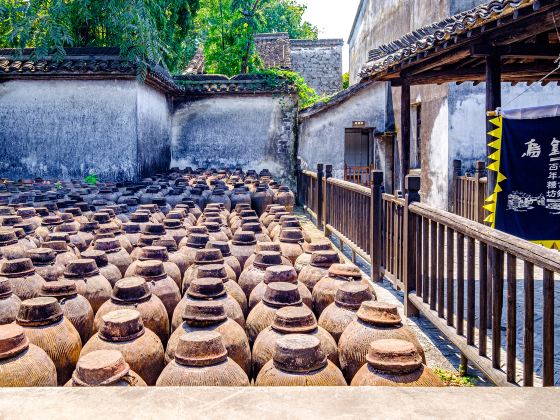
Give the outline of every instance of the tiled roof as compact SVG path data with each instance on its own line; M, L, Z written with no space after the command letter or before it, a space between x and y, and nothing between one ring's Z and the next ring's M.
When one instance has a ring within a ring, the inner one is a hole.
M197 50L197 51L191 60L189 64L183 73L184 75L193 74L203 74L205 67L205 59L204 48L201 44Z
M288 93L295 93L294 88L286 81L276 84L272 84L268 76L255 74L243 75L239 75L229 78L223 75L206 75L189 75L177 76L174 78L176 83L180 85L184 94L240 94L273 93L277 92Z
M518 9L535 4L539 0L492 0L470 10L457 14L437 23L416 30L395 41L381 46L369 52L369 60L363 68L360 74L361 77L371 77L403 61L409 57L444 43L453 37L479 27L513 13Z

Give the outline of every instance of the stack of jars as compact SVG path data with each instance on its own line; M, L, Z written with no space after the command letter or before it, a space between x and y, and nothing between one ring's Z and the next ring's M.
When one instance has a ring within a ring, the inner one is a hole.
M49 182L40 179L15 183L7 181L0 184L0 386L249 386L308 386L369 385L402 386L442 385L438 378L426 367L423 350L413 333L403 324L395 306L376 301L374 290L357 267L345 263L329 241L312 242L294 210L294 195L288 188L275 182L268 171L186 170L150 177L134 184L109 183L91 185L76 181Z

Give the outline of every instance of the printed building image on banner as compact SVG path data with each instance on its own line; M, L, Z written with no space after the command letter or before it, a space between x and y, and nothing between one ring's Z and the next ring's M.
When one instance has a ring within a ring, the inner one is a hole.
M496 161L489 165L489 169L498 173L498 181L494 193L487 200L488 204L484 207L492 212L487 220L497 229L524 239L538 243L550 248L560 249L560 115L557 106L505 112L491 122L497 127L491 134L497 139L489 145L497 150L489 157Z

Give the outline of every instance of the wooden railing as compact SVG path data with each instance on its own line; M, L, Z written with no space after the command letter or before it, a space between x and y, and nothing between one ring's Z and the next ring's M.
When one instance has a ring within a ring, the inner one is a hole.
M409 316L424 316L435 326L460 350L465 365L468 360L497 385L550 386L559 381L555 365L555 287L554 276L560 274L560 254L449 212L433 208L419 202L420 176L406 176L406 193L404 199L381 193L382 173L372 171L372 186L368 189L345 181L332 179L328 165L326 176L306 172L301 185L305 188L313 178L320 179L316 207L319 212L318 225L328 235L333 235L371 265L371 275L373 282L385 278L404 293L405 313ZM300 199L308 200L309 194L299 194ZM305 202L306 209L310 207L309 201Z
M373 165L365 166L350 166L346 164L344 166L344 180L350 182L367 187L370 187L371 183L371 174L373 170Z
M475 172L473 176L469 174L461 175L461 161L455 159L454 163L453 180L452 189L453 187L452 212L458 215L477 222L482 223L485 217L485 212L483 208L487 192L487 179L485 176L485 162L480 161L476 161Z

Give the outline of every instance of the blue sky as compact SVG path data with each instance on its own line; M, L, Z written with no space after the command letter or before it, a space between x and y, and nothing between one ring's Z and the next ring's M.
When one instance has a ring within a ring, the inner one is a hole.
M343 38L346 43L348 38L358 6L360 0L301 0L299 1L307 6L307 10L304 16L305 19L318 27L320 32L319 33L320 38ZM344 48L343 65L344 71L348 71L348 47L346 44Z

